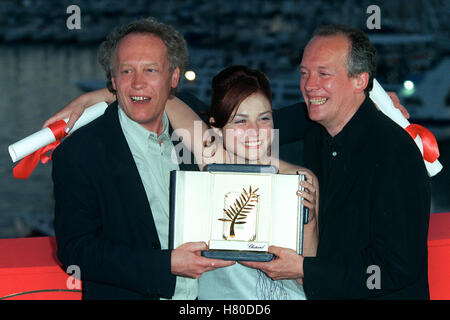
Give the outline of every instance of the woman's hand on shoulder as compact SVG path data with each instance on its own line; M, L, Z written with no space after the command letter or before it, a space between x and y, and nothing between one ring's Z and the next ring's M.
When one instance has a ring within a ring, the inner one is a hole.
M395 92L387 92L393 103L395 108L399 109L403 116L407 119L411 118L410 117L410 115L406 108L402 105L399 98Z

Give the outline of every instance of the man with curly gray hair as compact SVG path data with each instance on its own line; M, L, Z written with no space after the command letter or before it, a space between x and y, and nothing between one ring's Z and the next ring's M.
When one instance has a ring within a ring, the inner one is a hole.
M117 100L106 109L105 114L68 137L53 154L53 174L55 201L55 233L58 246L58 257L64 266L75 265L80 267L84 299L151 299L170 298L193 299L197 297L196 279L204 272L235 263L201 257L200 251L208 249L205 242L190 242L172 250L168 247L169 215L169 191L170 171L184 168L170 159L174 147L169 134L169 122L164 110L166 102L177 86L181 75L187 64L188 56L185 40L176 30L151 18L138 20L115 29L101 46L99 60L107 73L109 90L117 96Z
M180 69L180 74L184 74L189 62L189 56L185 39L182 35L171 26L161 23L151 17L144 19L136 20L127 25L117 27L108 35L106 40L101 44L98 55L98 61L106 72L107 80L107 88L113 93L115 93L111 80L111 77L114 70L114 61L116 48L121 39L132 33L139 34L152 34L160 38L164 43L167 49L167 55L169 62L169 72L173 73L177 67ZM171 94L175 93L176 88L173 88Z

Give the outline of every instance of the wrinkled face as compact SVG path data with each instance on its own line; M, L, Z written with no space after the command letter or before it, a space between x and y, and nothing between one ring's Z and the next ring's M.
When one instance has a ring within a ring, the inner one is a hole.
M310 41L305 49L300 67L301 76L300 87L306 103L310 119L317 122L322 125L330 132L336 131L346 119L354 104L355 83L355 79L348 76L346 65L350 42L345 36L330 36L328 37L317 37Z
M241 102L234 114L230 117L229 121L222 129L222 134L224 138L224 146L228 153L233 154L239 159L244 161L256 162L269 155L269 150L271 143L271 129L273 129L272 109L269 101L262 93L253 93Z
M115 58L114 69L112 77L112 83L114 88L117 92L117 98L120 106L127 116L149 130L155 132L159 135L162 129L161 122L166 102L169 96L171 88L177 86L179 78L179 71L178 67L172 74L169 71L169 63L167 53L167 49L164 43L159 37L147 34L129 34L118 42L115 54Z

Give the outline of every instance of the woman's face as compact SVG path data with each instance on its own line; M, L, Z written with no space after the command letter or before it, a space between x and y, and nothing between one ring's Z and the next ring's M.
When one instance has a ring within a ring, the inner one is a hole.
M224 146L228 153L234 154L239 159L251 162L255 162L266 159L270 156L271 134L273 127L272 109L269 101L262 93L254 93L244 99L231 116L228 122L222 129L222 133L224 141Z

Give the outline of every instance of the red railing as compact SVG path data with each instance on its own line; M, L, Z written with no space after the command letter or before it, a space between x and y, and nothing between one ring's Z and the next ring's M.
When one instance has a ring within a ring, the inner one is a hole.
M81 290L74 288L74 284L79 287L77 283L63 270L56 256L56 242L54 237L40 237L38 238L26 238L4 239L0 240L0 299L35 300L77 300L81 299Z
M54 237L42 237L38 238L27 238L5 239L0 240L0 299L55 300L76 300L81 299L81 291L78 286L80 282L73 278L63 270L56 256L56 243ZM432 300L450 299L450 212L431 214L428 244L429 276L430 296Z
M438 213L430 215L430 224L428 238L428 274L430 290L430 298L433 300L450 300L450 212L446 213Z

